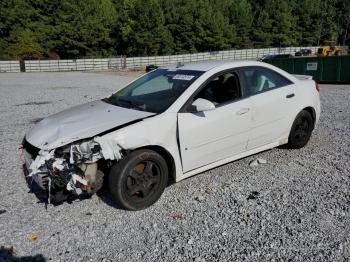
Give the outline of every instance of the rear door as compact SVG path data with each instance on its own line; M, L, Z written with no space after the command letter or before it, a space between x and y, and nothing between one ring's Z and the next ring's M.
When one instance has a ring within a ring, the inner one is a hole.
M244 88L249 94L251 102L251 115L252 119L251 126L251 130L247 147L248 150L263 146L278 141L286 136L289 132L291 119L296 100L295 87L294 83L278 73L270 69L262 67L246 67L240 69L241 77L244 83Z

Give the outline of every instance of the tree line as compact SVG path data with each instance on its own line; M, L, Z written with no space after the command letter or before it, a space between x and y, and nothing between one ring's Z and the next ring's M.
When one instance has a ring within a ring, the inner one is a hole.
M324 40L333 38L343 44L349 40L350 6L349 0L1 0L0 5L0 59L76 58L91 57L107 57L121 55L141 56L148 55L178 54L229 49L319 45Z

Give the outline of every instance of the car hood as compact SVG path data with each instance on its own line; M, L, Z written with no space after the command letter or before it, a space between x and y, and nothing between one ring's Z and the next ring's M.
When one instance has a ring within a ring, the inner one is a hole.
M73 142L79 140L92 137L106 131L129 123L130 122L154 115L153 113L118 107L99 100L80 105L60 112L50 116L42 120L32 129L26 134L26 140L30 143L38 148L50 150Z

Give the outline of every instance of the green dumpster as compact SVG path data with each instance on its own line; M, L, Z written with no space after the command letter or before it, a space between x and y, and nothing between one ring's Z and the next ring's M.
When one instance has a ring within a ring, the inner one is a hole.
M313 79L319 82L342 83L350 83L350 56L332 56L328 57L300 57L290 58L272 59L262 60L265 62L271 64L280 68L292 74L308 75L313 76Z

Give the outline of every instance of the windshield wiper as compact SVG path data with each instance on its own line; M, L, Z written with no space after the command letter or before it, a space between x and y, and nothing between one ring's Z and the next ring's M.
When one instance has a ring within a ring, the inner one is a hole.
M123 102L128 104L130 107L130 108L139 110L144 111L145 111L145 106L144 104L140 104L136 103L133 101L127 100L122 98L118 98L117 101Z
M125 107L120 104L122 103L127 104L128 107L127 108L135 109L143 111L146 111L146 105L144 104L136 103L136 102L121 98L117 97L110 96L112 97L105 98L101 100L104 101L104 102L118 106L120 106Z

